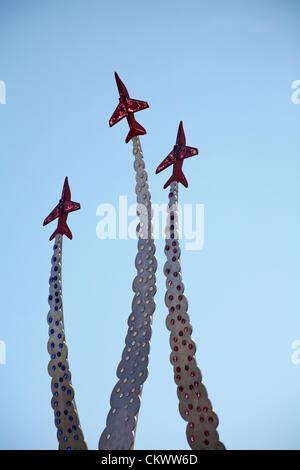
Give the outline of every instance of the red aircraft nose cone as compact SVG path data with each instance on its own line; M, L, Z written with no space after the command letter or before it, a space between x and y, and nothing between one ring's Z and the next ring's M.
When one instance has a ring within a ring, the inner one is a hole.
M129 96L128 92L124 84L119 77L116 71L115 73L115 77L118 89L120 95L122 94L126 96L126 97L130 97Z
M180 146L185 146L186 144L186 140L184 131L183 127L183 123L181 120L179 126L178 130L176 144Z
M66 175L63 188L62 193L61 199L63 200L67 200L67 201L71 200L71 194L69 185L68 181L68 177Z

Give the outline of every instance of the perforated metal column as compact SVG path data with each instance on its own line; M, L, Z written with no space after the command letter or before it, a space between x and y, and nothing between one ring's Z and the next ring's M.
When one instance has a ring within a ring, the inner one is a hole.
M59 450L83 450L88 449L81 429L74 396L74 390L71 383L71 374L68 361L68 350L65 337L62 297L62 282L61 278L62 260L62 236L58 234L55 238L53 254L51 261L52 264L49 282L50 287L48 300L50 308L47 318L49 329L48 351L50 355L50 361L48 367L49 374L52 378L51 384L52 396L51 404L54 411L54 419L57 430L57 436L59 444Z
M186 430L187 441L193 450L225 450L224 444L219 441L219 436L216 429L218 425L218 418L208 397L206 389L202 382L202 376L195 357L196 346L191 337L192 327L188 313L188 302L184 292L184 285L182 279L180 260L180 248L178 230L178 182L172 182L170 188L168 210L168 219L166 231L166 239L165 252L167 259L164 268L167 289L165 297L165 302L169 312L165 323L170 333L170 343L171 351L170 360L174 370L174 379L177 386L177 393L179 401L179 411L183 419L188 422Z
M125 347L123 351L122 358L117 370L118 381L112 392L110 400L111 408L106 421L106 426L99 440L99 449L124 450L133 449L138 415L141 403L141 396L143 385L148 375L148 366L151 336L152 332L152 316L155 309L154 296L156 292L156 278L155 274L157 267L155 255L155 245L152 236L152 222L151 199L147 179L148 179L139 137L133 137L134 168L136 172L136 178L137 210L140 221L137 227L138 245L138 252L136 256L135 263L137 274L133 282L134 298L132 304L132 311L128 319L128 330L125 340Z

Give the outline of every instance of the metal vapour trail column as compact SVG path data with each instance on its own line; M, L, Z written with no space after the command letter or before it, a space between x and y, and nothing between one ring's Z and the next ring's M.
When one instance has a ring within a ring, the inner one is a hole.
M199 154L198 149L187 147L182 122L180 122L175 146L171 152L157 168L156 174L173 164L173 174L163 187L165 188L170 185L165 252L167 259L164 268L167 289L165 297L165 302L169 312L165 323L170 333L170 342L171 350L170 361L174 369L174 379L177 386L177 393L179 401L179 411L183 419L188 422L186 432L188 443L193 450L225 450L224 444L219 441L219 436L216 429L218 425L218 418L208 397L206 389L202 382L202 376L195 357L196 346L191 337L192 327L188 313L188 302L184 292L184 286L182 279L180 260L181 249L179 244L178 221L178 183L180 182L187 188L188 184L182 170L183 159Z
M156 274L157 265L155 254L155 246L152 233L151 197L147 181L148 177L145 166L140 140L138 136L146 133L145 129L136 122L133 113L148 107L146 102L131 99L124 85L116 73L115 75L120 97L119 104L109 122L111 126L126 116L130 128L126 141L132 140L133 146L133 153L135 158L134 167L136 174L137 212L140 221L137 227L138 247L135 263L137 274L133 282L133 290L135 294L132 303L132 310L128 319L128 329L121 361L117 369L118 381L113 389L110 400L111 407L106 422L106 427L102 433L99 442L99 449L122 450L128 450L133 449L138 415L141 403L141 397L143 385L148 375L148 366L151 336L152 332L152 318L155 308L154 296L156 292Z
M71 196L67 178L66 176L61 198L58 204L45 220L43 225L47 224L58 217L58 224L57 228L50 238L50 242L54 237L53 254L51 260L51 272L49 282L50 287L48 300L50 308L47 318L49 329L48 351L50 355L50 361L48 367L49 374L52 378L51 384L52 396L51 404L54 411L55 424L57 428L57 436L59 444L59 450L83 450L88 449L81 429L74 396L74 390L71 383L71 374L68 361L68 350L65 337L65 331L63 314L61 268L62 270L62 237L65 235L72 239L72 234L66 222L68 213L80 209L80 204L71 201Z

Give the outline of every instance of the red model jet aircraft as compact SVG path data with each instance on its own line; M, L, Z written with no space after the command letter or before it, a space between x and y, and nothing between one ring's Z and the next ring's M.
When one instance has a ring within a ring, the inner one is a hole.
M71 202L71 195L70 188L68 182L68 177L66 177L64 183L61 198L58 204L43 222L43 227L58 217L58 223L57 228L51 236L49 240L51 241L57 234L65 235L72 240L72 234L66 222L69 212L75 211L80 209L80 204L75 202Z
M176 143L173 149L169 154L157 168L155 173L157 174L168 167L173 164L174 166L172 175L168 181L164 184L164 189L169 186L171 182L176 181L182 183L186 187L188 187L188 183L182 171L183 160L186 158L197 155L199 150L196 148L186 146L186 140L182 122L181 120L180 122L178 130Z
M128 143L133 137L146 134L146 130L136 121L134 117L134 113L140 111L149 107L148 103L144 101L135 100L130 98L127 90L125 86L115 71L115 77L120 97L119 99L119 103L117 107L109 121L110 127L118 122L125 117L126 117L130 130L126 138L125 142Z

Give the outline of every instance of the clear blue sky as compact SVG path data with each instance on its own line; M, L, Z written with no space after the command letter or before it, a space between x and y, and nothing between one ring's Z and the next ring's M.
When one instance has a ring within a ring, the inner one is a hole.
M300 449L300 367L291 362L291 342L300 338L299 249L300 228L299 213L300 198L299 128L300 106L291 102L291 83L300 78L299 51L300 27L300 6L297 0L281 0L141 1L50 0L42 1L0 0L0 77L7 85L6 105L0 105L1 203L1 234L2 246L0 339L6 343L7 365L0 365L0 445L2 449L56 449L57 445L51 400L47 345L48 283L52 245L48 240L56 225L42 228L42 221L58 201L65 176L69 177L73 200L81 203L82 209L68 218L74 238L64 240L63 273L64 311L69 357L79 414L88 447L95 450L109 409L109 397L116 380L115 371L120 359L133 295L131 288L134 273L135 240L99 240L96 236L96 209L100 203L117 204L119 195L126 195L133 204L135 179L131 146L124 143L128 128L125 121L110 129L107 122L118 102L113 72L117 70L133 98L148 100L150 108L136 116L149 133L142 140L153 203L165 203L167 194L162 188L168 172L155 176L155 168L174 145L179 119L183 120L188 144L199 148L199 157L185 161L184 171L190 187L180 191L181 202L205 204L205 242L202 251L182 251L182 267L198 360L209 395L220 420L219 430L221 439L229 449ZM184 421L179 417L176 390L169 358L169 333L164 325L166 315L163 240L157 242L158 269L156 302L148 379L144 387L136 439L136 449L187 449Z

